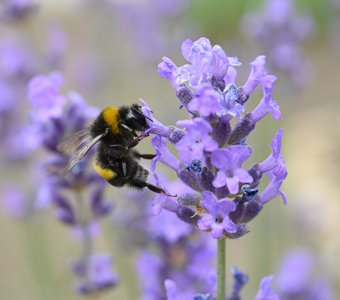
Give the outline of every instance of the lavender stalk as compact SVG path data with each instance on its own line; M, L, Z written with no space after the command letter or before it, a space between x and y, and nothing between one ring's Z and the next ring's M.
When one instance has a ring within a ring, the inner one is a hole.
M218 271L217 278L217 300L223 300L225 299L226 291L226 253L225 249L226 249L225 243L225 239L218 239L217 242L218 251L217 252L218 257L217 258L217 267Z
M208 38L201 38L196 41L187 40L182 43L182 53L188 63L179 67L166 56L158 67L159 74L169 80L181 107L185 108L189 114L188 119L176 121L176 126L166 126L154 118L151 108L142 100L142 111L148 117L149 133L154 135L151 140L157 154L151 163L154 171L158 161L174 171L179 179L191 189L188 193L177 193L177 199L163 195L157 195L153 201L155 214L159 214L163 208L176 214L179 219L193 225L218 240L217 271L217 295L209 294L200 294L220 300L225 299L226 294L225 265L225 239L237 239L249 232L248 223L259 215L264 206L277 196L281 196L285 204L286 198L280 187L287 175L284 159L281 153L282 129L278 130L271 144L272 152L263 162L250 164L248 167L244 167L252 155L252 147L247 144L247 138L256 128L257 123L270 114L276 120L282 118L279 106L272 96L276 77L267 73L265 66L266 62L265 56L259 56L250 64L251 68L249 78L241 85L237 85L237 69L241 64L236 57L228 57L219 45L212 46ZM247 112L245 105L254 98L252 93L259 88L262 88L262 97L253 111ZM178 294L175 282L169 280L166 287L168 295ZM269 184L262 191L259 187L263 175L269 176ZM178 152L176 157L167 147L167 142L172 143ZM238 120L233 127L233 119ZM162 189L167 190L165 185Z

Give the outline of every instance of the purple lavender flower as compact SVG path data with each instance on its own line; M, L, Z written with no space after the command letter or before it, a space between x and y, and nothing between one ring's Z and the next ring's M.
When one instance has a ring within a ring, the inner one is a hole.
M171 83L175 83L177 76L178 68L174 62L170 59L167 57L163 57L162 62L158 64L158 72L160 76L164 78L169 80Z
M240 300L241 298L240 293L245 284L248 282L249 278L247 275L240 270L234 266L231 267L231 272L233 276L233 281L234 281L231 295L227 297L227 300Z
M169 300L208 300L212 299L210 294L197 294L193 295L192 293L188 292L183 292L179 291L175 282L169 279L164 280L164 284L166 292L166 299Z
M51 117L61 117L63 107L66 102L66 97L60 94L60 89L63 83L63 78L61 74L57 72L54 72L47 76L37 76L32 79L29 84L29 92L28 96L32 106L34 109L38 110L38 116L43 119L47 119Z
M64 177L59 176L70 158L69 154L63 152L58 146L66 137L85 128L94 117L98 115L98 110L87 105L84 99L75 92L71 92L66 96L60 93L60 88L63 82L63 76L56 72L46 76L36 76L29 82L29 97L32 107L30 127L36 129L40 138L39 145L49 154L42 166L43 175L37 195L36 207L43 208L53 202L57 219L71 227L83 246L85 255L76 263L75 273L80 279L77 289L82 294L94 293L115 286L117 282L117 276L111 271L112 259L106 255L96 255L93 246L93 238L98 230L98 220L111 212L113 205L103 199L103 191L105 187L102 180L89 166L94 151L91 151Z
M142 104L142 106L141 110L146 117L147 125L148 123L149 128L146 132L149 134L153 134L169 139L169 141L175 144L182 138L184 134L183 130L179 129L174 126L167 126L163 124L154 118L151 108L148 105L143 99L139 99Z
M194 97L190 103L188 105L188 110L194 112L198 112L201 116L206 117L210 116L212 114L216 114L219 110L219 105L221 94L220 94L209 84L202 84L197 89L195 93Z
M178 298L178 293L176 285L172 280L167 279L164 281L164 285L166 290L166 294L167 300L177 300Z
M226 149L219 149L213 152L211 156L211 162L213 166L217 167L219 171L218 171L214 180L213 185L218 188L226 185L230 193L237 194L239 190L239 183L250 183L254 180L247 171L241 168L242 163L250 157L251 153L251 148L247 146L235 145L236 146L231 146Z
M162 294L162 290L159 282L160 280L159 275L161 271L162 267L162 262L160 258L151 253L147 251L143 251L140 255L137 261L137 267L139 275L141 279L141 292L142 296L141 299L146 300L158 300Z
M312 275L316 268L316 258L313 253L305 249L293 249L285 255L279 266L276 277L277 285L280 296L284 299L298 299L296 298L304 299L329 300L334 298L333 292L330 284L324 274L321 274L320 270L317 271L317 276Z
M14 79L12 78L25 79L32 75L33 70L31 53L26 48L19 40L13 39L2 40L0 46L0 73L3 77Z
M202 230L211 230L211 236L216 239L221 238L224 233L235 233L237 230L236 226L229 218L228 214L236 209L234 202L226 199L217 200L213 193L206 191L202 193L202 199L201 204L203 208L207 210L208 213L203 215L203 216L198 222L198 227Z
M4 6L0 12L1 13L0 17L4 19L5 20L19 20L24 18L37 8L37 4L35 1L31 0L4 0L5 3L1 4Z
M260 284L260 288L256 296L255 300L278 300L280 299L278 295L274 293L274 292L271 286L271 281L272 281L274 277L272 275L263 278Z
M182 55L190 63L178 68L177 73L178 73L177 84L188 84L194 88L205 82L209 81L213 78L218 81L223 80L228 70L228 66L239 66L240 64L236 58L232 57L230 58L226 55L221 47L217 45L212 47L210 41L206 38L203 37L194 42L188 39L182 43Z
M178 159L167 149L166 139L170 140L170 126L165 126L154 118L149 107L143 102L143 112L149 119L150 133L156 135L152 139L152 143L157 152L152 164L153 171L157 162L161 162L175 171L178 177L197 193L177 195L178 206L175 211L178 217L180 211L200 218L192 224L197 224L201 229L211 231L214 238L227 237L238 238L249 232L245 224L257 216L262 209L263 205L278 195L285 197L280 188L287 174L281 151L282 130L279 131L272 142L272 154L260 164L255 164L248 170L242 168L242 164L250 158L252 151L246 139L255 128L257 123L270 113L277 119L282 118L278 105L272 97L276 77L267 73L265 56L258 56L251 64L251 72L244 86L238 87L236 67L241 65L237 58L227 56L219 45L212 46L208 38L201 38L196 41L185 40L182 45L182 55L189 63L178 67L171 59L164 57L158 68L159 74L170 81L176 95L189 113L189 119L177 121L176 125L184 128L175 143ZM253 93L258 86L262 87L263 98L251 113L246 113L245 103L250 100ZM260 194L258 188L263 174L270 176L270 183ZM157 203L164 203L167 198L163 195L157 198ZM232 127L232 118L242 119ZM227 225L224 229L223 221ZM163 207L158 204L155 207Z
M179 239L188 235L192 232L192 226L179 220L174 214L168 211L163 210L160 214L150 217L148 221L149 230L150 236L153 240L156 239L160 239L165 240L168 244L173 244L179 241Z
M55 68L61 64L62 59L67 47L67 37L65 32L61 27L57 26L52 26L52 27L48 29L48 34L47 55L49 65Z
M94 216L98 217L102 217L107 215L111 212L113 208L113 204L109 202L104 200L104 191L105 187L103 186L105 183L101 184L99 184L93 189L91 197L90 195L91 203L91 210Z
M156 151L156 155L152 162L150 170L155 172L156 164L158 161L169 167L175 171L177 172L180 168L181 164L179 160L170 152L166 146L166 139L158 135L154 135L156 136L153 136L151 142Z
M311 16L306 12L297 12L296 4L294 0L266 0L259 12L248 13L244 16L243 23L244 32L260 45L265 53L268 53L269 64L275 68L285 73L291 79L294 84L299 85L303 84L306 77L308 68L307 64L303 58L301 44L310 37L313 29L313 21ZM248 84L246 89L248 91Z
M204 153L207 152L212 152L218 148L217 144L209 134L212 130L212 128L210 124L202 118L194 118L196 119L179 121L175 124L179 126L185 127L187 134L183 136L181 140L176 143L176 148L179 153L181 160L186 164L191 162L196 159L205 162Z
M216 254L211 249L211 245L209 241L200 236L193 234L191 229L191 232L177 240L172 242L166 239L156 239L159 252L157 257L156 255L144 250L138 261L138 268L142 284L142 299L158 300L164 298L163 285L164 281L169 282L166 286L167 297L174 297L179 300L193 299L193 296L197 294L201 291L205 293L212 293L215 287L216 281L216 272L211 268L211 263Z
M271 144L272 152L263 162L259 163L258 167L258 171L262 174L266 173L266 172L270 171L277 166L280 156L282 141L282 134L283 130L281 128L277 133L273 140Z
M167 209L161 211L159 215L149 217L151 211L145 210L146 204L140 206L139 213L144 207L145 221L142 218L141 224L147 224L147 226L138 226L139 236L144 235L143 242L144 248L146 242L153 241L152 248L157 247L157 251L142 250L137 263L140 276L142 293L141 299L156 300L164 298L164 291L163 284L164 280L171 278L171 280L177 283L178 291L178 299L192 299L193 295L197 293L194 286L203 291L212 292L216 283L216 273L212 267L212 261L216 255L216 251L214 246L206 235L198 234L192 225L185 223L175 214ZM174 191L181 195L193 191L181 183L177 181L166 184L170 192ZM139 204L142 199L137 199ZM132 218L136 221L136 216ZM159 180L155 183L159 184Z
M160 179L155 173L154 175L155 181L158 187L163 187L166 192L166 194L164 193L156 194L153 199L152 202L152 214L155 215L159 215L163 208L174 213L177 213L179 209L179 205L178 204L173 198L174 197L170 197L172 191L175 192L187 191L189 189L180 183L176 182L172 183L174 184L170 184L169 183L167 187L165 187L164 180Z
M272 114L274 119L276 120L278 119L282 119L280 109L278 105L275 100L271 97L274 86L274 81L275 83L276 77L274 76L266 75L263 80L262 85L263 93L263 97L259 104L258 105L252 112L250 118L254 124L270 113Z
M3 200L2 207L3 209L6 214L12 217L21 219L29 215L29 214L32 210L33 209L29 206L31 205L28 198L26 196L24 192L18 186L10 185L5 188L5 189L2 196L2 202Z
M268 185L263 191L259 197L259 202L263 204L267 203L268 202L277 196L281 196L283 200L284 203L287 204L287 199L284 193L280 189L282 184L284 180L287 176L288 174L285 165L284 158L280 157L278 161L278 165L274 170L267 173L268 177L269 177L270 181Z
M257 57L254 61L250 63L251 67L251 71L249 76L246 82L242 87L243 91L246 95L250 95L255 89L258 85L260 85L263 79L267 74L266 70L265 69L266 57L263 55Z
M124 2L114 3L113 6L114 11L119 14L118 17L122 27L127 34L129 41L138 46L138 55L149 61L153 61L155 57L159 57L163 50L173 47L173 43L171 43L165 38L166 34L171 34L176 39L183 35L183 29L187 26L180 26L181 30L182 31L174 30L173 25L169 33L170 25L176 16L182 14L188 4L186 1L180 0L162 0L152 1L149 0L141 2Z
M74 273L78 276L80 280L76 286L77 291L83 294L89 294L94 293L110 288L114 287L117 283L118 279L116 274L112 270L112 266L113 262L111 256L107 254L97 254L91 256L85 261L78 261L73 265L73 269Z

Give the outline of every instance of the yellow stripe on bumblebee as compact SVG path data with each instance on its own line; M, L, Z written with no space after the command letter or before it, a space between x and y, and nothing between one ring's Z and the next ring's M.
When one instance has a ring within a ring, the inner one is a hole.
M94 160L93 165L96 172L102 177L106 180L108 181L114 179L117 175L114 171L110 169L104 168L101 167L97 160Z
M102 115L104 120L106 124L108 124L113 133L114 134L118 134L120 133L119 122L119 109L116 107L111 106L104 109L103 108Z

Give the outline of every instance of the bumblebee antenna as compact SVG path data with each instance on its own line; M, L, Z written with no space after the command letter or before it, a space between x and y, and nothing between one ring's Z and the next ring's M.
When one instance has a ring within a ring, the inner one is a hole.
M140 111L135 108L136 107L131 107L131 111L132 110L138 114L142 116L152 122L154 121L150 118L151 117L146 116Z

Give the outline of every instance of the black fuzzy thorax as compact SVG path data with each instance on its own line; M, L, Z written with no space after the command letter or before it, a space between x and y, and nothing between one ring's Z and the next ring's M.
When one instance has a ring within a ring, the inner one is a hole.
M140 111L139 106L135 104L129 106L123 106L119 107L118 111L117 120L119 131L114 134L111 129L109 124L107 124L103 117L103 112L100 113L90 126L90 131L92 138L94 138L106 132L107 128L109 130L105 136L101 138L101 142L105 144L118 147L120 146L125 147L129 145L136 138L130 130L126 129L125 125L135 132L139 132L147 129L148 127L145 118L142 114L136 114L132 108Z

